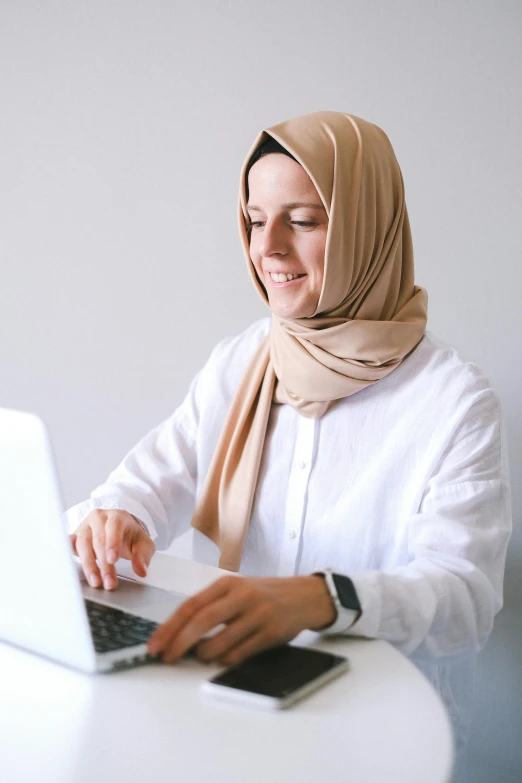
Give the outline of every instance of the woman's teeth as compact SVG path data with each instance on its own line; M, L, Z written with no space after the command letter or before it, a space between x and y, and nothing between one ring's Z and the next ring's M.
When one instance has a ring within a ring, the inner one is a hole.
M275 273L270 273L271 279L275 282L286 282L295 279L304 275L293 274Z

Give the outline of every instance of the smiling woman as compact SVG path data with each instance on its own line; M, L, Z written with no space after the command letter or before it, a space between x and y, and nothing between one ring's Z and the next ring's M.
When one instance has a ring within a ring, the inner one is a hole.
M186 601L151 637L148 648L171 663L195 645L200 659L236 663L265 648L287 642L304 629L385 639L409 656L430 679L446 702L460 746L466 737L474 656L487 640L502 602L502 582L511 522L507 463L498 397L478 368L461 360L456 351L426 331L427 293L414 282L413 250L402 175L389 139L379 127L351 114L318 111L262 130L246 157L240 176L239 231L249 275L272 315L217 346L174 414L143 438L90 498L68 511L73 543L92 586L117 587L114 563L120 556L132 559L135 572L143 576L156 548L165 549L192 525L194 529L194 559L241 573L244 578L225 577ZM210 638L204 636L219 625L221 629Z

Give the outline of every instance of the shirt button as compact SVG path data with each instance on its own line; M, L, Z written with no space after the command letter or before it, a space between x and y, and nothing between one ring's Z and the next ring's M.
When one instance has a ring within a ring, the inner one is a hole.
M296 537L296 531L293 529L292 528L289 532L289 536L292 540L293 539Z
M302 470L306 469L307 465L306 461L302 460L298 462L298 467Z

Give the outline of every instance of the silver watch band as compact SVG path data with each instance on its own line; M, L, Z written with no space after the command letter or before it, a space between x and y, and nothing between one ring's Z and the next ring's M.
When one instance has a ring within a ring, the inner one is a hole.
M321 630L322 633L331 634L340 633L350 627L355 620L358 614L357 610L345 608L341 603L334 582L331 569L328 568L320 571L314 572L314 575L322 575L324 578L337 612L337 616L334 622L329 626Z

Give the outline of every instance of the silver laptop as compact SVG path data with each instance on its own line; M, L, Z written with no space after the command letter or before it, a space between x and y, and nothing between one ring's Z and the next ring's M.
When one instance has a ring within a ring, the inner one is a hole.
M73 557L64 514L50 439L44 423L34 414L0 408L0 550L3 556L0 571L0 642L7 642L87 673L103 672L142 664L152 659L147 653L146 640L158 623L167 618L186 596L158 589L121 577L115 592L92 589L81 577L81 568Z

